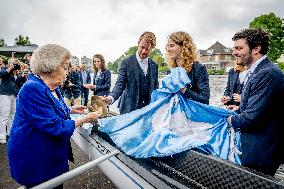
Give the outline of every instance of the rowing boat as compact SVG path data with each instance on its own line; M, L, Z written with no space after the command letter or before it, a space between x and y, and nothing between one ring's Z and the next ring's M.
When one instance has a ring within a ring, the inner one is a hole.
M284 188L283 179L269 176L244 167L208 154L204 154L195 150L191 150L170 156L161 158L134 158L127 155L122 152L100 164L99 167L110 180L119 188L204 188L259 188ZM108 135L97 130L98 125L94 124L92 128L77 128L72 137L75 143L89 156L91 160L96 159L113 151L118 149L108 136Z

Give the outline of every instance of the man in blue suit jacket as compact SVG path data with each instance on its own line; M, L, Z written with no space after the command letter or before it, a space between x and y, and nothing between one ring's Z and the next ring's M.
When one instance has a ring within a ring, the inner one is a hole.
M246 29L235 34L233 38L235 42L233 53L237 60L241 61L248 66L248 75L244 82L244 87L242 93L241 101L238 115L228 117L227 122L236 130L241 130L241 157L242 165L273 176L280 164L283 163L283 143L283 128L284 126L283 119L279 109L283 108L284 86L284 81L283 72L267 58L266 54L269 48L269 38L268 34L260 29Z
M113 90L110 95L104 98L107 104L111 104L120 97L119 106L120 113L123 114L139 109L149 104L152 91L158 87L158 67L156 63L152 60L147 57L156 44L156 39L155 35L151 32L144 32L140 37L138 43L138 50L135 55L131 56L122 62L121 66L119 70L118 78L115 85Z

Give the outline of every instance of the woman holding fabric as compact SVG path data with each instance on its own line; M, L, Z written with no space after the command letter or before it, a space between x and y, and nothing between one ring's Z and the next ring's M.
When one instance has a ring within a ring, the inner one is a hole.
M100 126L99 131L107 133L116 145L122 149L127 154L139 158L168 156L194 148L206 153L213 154L221 158L235 162L240 164L239 154L237 152L239 145L239 135L236 131L233 138L226 120L229 115L234 114L232 111L208 105L209 101L209 86L208 75L205 67L199 63L195 61L195 47L190 36L185 32L179 31L169 35L167 47L167 60L171 67L171 73L163 78L161 84L161 88L157 89L152 92L150 104L140 109L121 115L100 119L98 121Z
M168 42L166 47L167 55L167 62L171 68L181 67L185 69L189 78L192 82L190 84L186 85L186 87L181 89L181 91L185 97L195 101L200 102L205 104L209 104L210 93L209 82L209 77L205 66L196 61L196 48L190 35L186 32L178 31L180 32L175 32L168 36Z
M31 59L30 66L32 73L18 94L16 106L16 112L8 144L8 153L11 175L17 182L29 188L39 184L45 181L60 175L68 171L68 157L73 159L71 148L70 139L73 133L74 129L84 123L91 122L97 118L99 114L95 112L87 114L76 120L71 120L70 113L83 113L85 106L76 106L68 108L64 102L63 98L60 93L59 86L63 85L66 78L68 62L70 57L70 53L67 49L55 44L47 44L36 49L33 54ZM61 184L58 188L64 188Z

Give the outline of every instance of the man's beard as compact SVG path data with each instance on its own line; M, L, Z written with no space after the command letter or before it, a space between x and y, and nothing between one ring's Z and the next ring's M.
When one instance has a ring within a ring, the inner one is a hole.
M244 66L248 66L249 67L252 63L253 62L253 58L251 52L245 57L243 57L242 56L241 61Z

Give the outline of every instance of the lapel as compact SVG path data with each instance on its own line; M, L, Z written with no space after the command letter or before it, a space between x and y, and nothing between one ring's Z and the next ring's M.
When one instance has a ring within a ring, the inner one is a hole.
M139 68L139 64L137 58L136 60L136 55L134 55L133 58L134 60L132 61L136 63L132 64L134 69L133 69L135 76L138 88L138 92L140 87L139 80L140 82L139 77L139 70L138 72Z
M93 83L94 84L95 84L95 80L96 78L97 72L94 72Z
M60 93L60 89L57 87L55 90L56 93L59 99L55 98L52 94L50 90L48 89L47 93L48 95L52 100L57 108L61 114L65 115L66 118L69 118L70 116L69 109L65 103L63 98Z
M249 76L248 81L247 81L241 96L242 100L243 98L241 105L241 109L246 107L247 105L248 99L250 95L252 86L254 84L253 80L258 71L262 69L262 67L264 67L267 63L268 58L267 60L267 58L265 59L259 63L259 64L255 69L253 73Z
M60 89L57 87L55 90L59 98L60 99L57 99L53 96L51 92L44 82L39 78L33 75L30 75L29 78L30 79L39 83L44 89L44 90L50 99L52 100L56 107L63 116L64 114L66 118L69 118L70 116L68 108L64 102L63 98L60 93Z
M98 78L98 83L100 81L104 81L104 76L105 78L104 74L105 76L105 71L101 71L101 72Z
M230 84L231 92L230 96L232 96L234 88L234 87L236 84L238 79L239 73L240 72L234 72L233 75L232 79Z
M154 77L153 76L154 65L150 58L148 60L148 66L150 81L150 89L153 83L153 81L152 81Z

